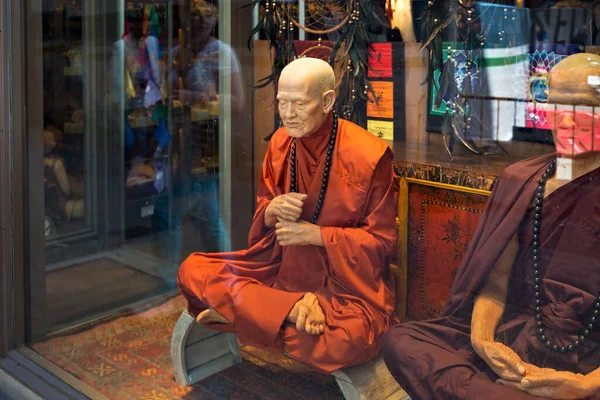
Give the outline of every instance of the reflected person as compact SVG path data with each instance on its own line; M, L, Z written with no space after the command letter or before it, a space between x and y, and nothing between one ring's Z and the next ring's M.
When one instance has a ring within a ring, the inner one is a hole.
M243 109L245 102L240 61L234 50L216 37L216 25L218 21L218 11L217 2L211 0L198 3L192 11L191 20L191 42L192 61L184 73L178 90L179 98L183 101L186 123L179 133L177 145L174 151L179 155L178 167L174 183L174 205L172 209L171 226L172 231L160 240L165 241L167 255L175 265L180 263L182 254L188 254L193 250L212 252L228 250L230 246L229 235L220 216L219 201L220 172L219 147L219 128L220 108L223 101L228 101L234 113ZM220 93L219 86L219 78L231 79L231 93ZM158 217L165 226L169 219L167 203L158 209ZM229 60L227 64L222 63L222 59Z

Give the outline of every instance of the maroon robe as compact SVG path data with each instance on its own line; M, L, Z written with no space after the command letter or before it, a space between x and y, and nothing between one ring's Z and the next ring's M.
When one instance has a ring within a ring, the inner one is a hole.
M532 240L533 215L532 200L537 183L553 156L543 156L520 162L506 169L499 177L451 290L445 311L439 319L397 325L386 334L382 350L387 366L401 385L413 399L538 399L533 396L495 383L497 376L473 350L470 341L470 327L474 301L498 259L513 236L518 233L519 249L511 273L505 310L496 332L496 340L512 348L524 361L538 366L586 374L600 367L600 331L597 327L579 350L568 353L549 351L536 333L533 298ZM542 278L542 316L548 339L560 346L572 343L587 321L600 288L600 254L598 250L600 227L600 169L597 169L556 190L544 200L540 244L540 271Z
M230 321L231 325L215 327L235 332L243 343L285 353L324 372L367 361L378 353L381 337L397 320L394 314L395 295L394 280L388 264L396 249L397 180L392 167L393 155L386 143L353 123L340 119L326 195L318 222L324 246L279 246L274 228L265 227L264 212L272 199L290 190L290 157L292 141L285 128L278 130L271 139L263 167L258 197L258 205L249 236L249 249L230 253L209 254L193 253L181 266L178 277L178 285L188 301L190 313L195 314L210 306ZM300 219L309 222L317 204L333 122L331 115L314 135L297 140L297 183L299 192L308 194ZM308 292L315 293L325 314L325 332L321 335L310 335L284 323L293 306Z

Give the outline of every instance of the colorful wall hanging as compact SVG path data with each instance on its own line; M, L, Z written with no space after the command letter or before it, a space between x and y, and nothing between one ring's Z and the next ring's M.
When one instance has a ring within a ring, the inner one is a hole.
M379 137L390 142L395 141L404 141L406 137L406 126L405 119L406 115L404 55L404 44L400 42L374 43L369 56L369 70L368 74L376 101L367 103L367 129Z

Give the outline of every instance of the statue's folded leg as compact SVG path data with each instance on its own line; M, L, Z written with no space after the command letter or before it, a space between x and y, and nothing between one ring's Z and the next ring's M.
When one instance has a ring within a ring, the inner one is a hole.
M363 308L345 299L341 301L334 301L330 293L323 295L324 290L316 292L320 304L325 314L325 328L322 335L311 335L304 332L298 332L295 328L290 326L286 327L283 335L284 349L287 355L325 373L329 373L347 367L364 363L377 356L382 332L378 332L376 327L385 327L384 318L374 310L370 313L373 318L367 318Z
M227 260L220 261L199 255L189 259L181 266L178 277L178 286L188 302L188 312L195 317L207 308L211 308L230 322L229 327L215 324L209 326L219 330L235 331L242 343L254 346L267 348L276 347L282 348L281 341L281 333L286 319L296 302L302 298L305 293L288 292L270 287L272 279L258 280L261 276L254 270L236 266L235 261ZM275 273L268 273L269 267L263 267L260 272L269 279ZM272 272L276 272L277 267L275 265Z
M403 324L393 328L384 336L381 352L388 368L403 389L414 399L458 399L473 400L477 399L496 400L531 400L540 398L496 383L483 371L473 363L476 359L476 355L465 349L460 352L447 343L431 334L426 334L414 328L409 324Z

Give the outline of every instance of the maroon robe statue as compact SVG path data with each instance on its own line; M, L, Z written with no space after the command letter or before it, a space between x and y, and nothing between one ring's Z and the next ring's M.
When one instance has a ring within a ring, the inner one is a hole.
M540 399L529 394L495 383L497 377L471 346L471 318L475 299L486 282L491 270L511 239L517 234L519 241L519 249L511 271L505 308L501 321L496 330L496 340L513 349L523 361L537 366L576 373L587 374L600 367L600 323L576 351L562 353L548 349L537 334L533 297L532 237L534 192L540 178L554 156L542 156L519 162L506 169L499 177L451 290L443 315L438 319L397 325L385 335L382 352L388 367L396 379L413 400L445 399ZM559 188L544 200L540 243L541 309L542 320L553 343L563 346L573 342L587 320L599 295L600 283L600 257L598 236L600 232L600 169L596 169ZM599 394L591 399L600 399Z

